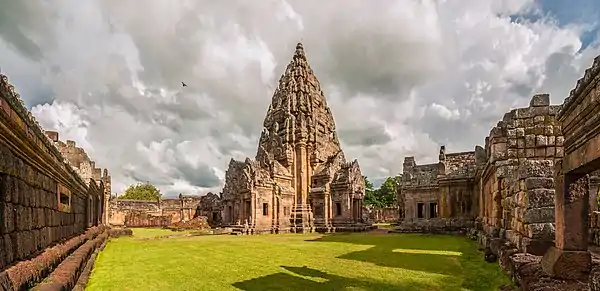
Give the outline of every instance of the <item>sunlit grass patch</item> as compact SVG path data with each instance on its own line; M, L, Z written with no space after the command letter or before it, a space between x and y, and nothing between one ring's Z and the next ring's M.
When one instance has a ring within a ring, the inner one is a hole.
M410 234L371 235L364 233L321 235L297 235L232 236L228 235L142 240L136 238L166 235L164 230L134 230L134 237L124 237L113 240L98 257L87 290L247 290L251 291L274 290L463 290L496 290L499 286L509 282L501 273L497 264L486 263L471 241L462 237L442 236L425 236Z
M457 256L461 256L462 254L461 252L449 251L433 250L429 250L409 249L395 249L391 251L396 253L417 254L425 254L436 255Z

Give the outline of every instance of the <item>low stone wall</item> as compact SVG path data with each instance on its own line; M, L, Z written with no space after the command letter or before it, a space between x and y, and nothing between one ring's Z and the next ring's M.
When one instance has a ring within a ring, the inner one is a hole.
M410 233L414 232L421 233L466 233L467 230L473 228L475 223L474 219L464 218L434 218L430 219L406 220L400 223L398 227L393 230L396 232L401 232Z
M373 222L374 223L395 223L399 221L399 209L396 207L388 207L384 208L378 208L369 210L369 221Z
M198 216L203 201L208 201L208 199L202 199L206 196L188 196L180 195L179 198L160 199L151 201L140 200L114 199L110 200L109 205L109 224L115 226L140 227L160 227L169 225L171 223L190 220ZM215 227L220 222L220 212L215 212L205 211L210 215L209 220L212 220Z
M151 215L146 213L134 212L126 214L124 224L127 227L150 227L148 228L157 227L166 227L172 224L172 216L161 216Z

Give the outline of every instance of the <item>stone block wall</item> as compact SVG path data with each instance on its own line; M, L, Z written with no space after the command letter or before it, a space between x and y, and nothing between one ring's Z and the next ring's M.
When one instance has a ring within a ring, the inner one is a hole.
M50 177L28 165L13 155L7 147L0 143L0 222L0 247L3 251L0 255L0 270L16 261L24 260L33 254L63 239L82 232L87 228L84 218L85 210L84 199L79 195L72 195L71 200L71 207L69 213L59 210L57 193L58 183Z
M505 230L506 239L521 251L536 255L543 255L548 248L553 245L554 233L554 208L555 196L553 172L554 165L552 160L523 160L511 177L504 182L511 182L504 194L502 202L503 212L503 231Z
M560 106L550 106L548 94L540 94L532 97L529 107L510 110L491 132L486 139L486 153L487 161L478 170L477 177L480 187L479 200L483 234L489 238L507 239L521 251L541 255L552 243L554 236L554 162L563 156L563 139L561 127L555 118ZM486 242L491 240L481 239Z
M92 199L101 200L105 191L103 182L84 178L71 166L54 144L58 139L58 133L47 137L35 119L25 107L19 96L8 82L8 78L0 73L0 251L0 284L5 288L9 284L17 290L21 290L42 279L40 276L23 276L23 268L16 268L20 264L33 264L35 268L27 268L27 272L36 270L44 266L32 263L34 259L44 261L38 255L44 250L68 239L81 235L89 228L101 224L103 209L101 202L94 205L88 202ZM53 262L44 268L52 269L57 263L70 254L70 250L58 257L50 256ZM12 272L18 269L22 272Z

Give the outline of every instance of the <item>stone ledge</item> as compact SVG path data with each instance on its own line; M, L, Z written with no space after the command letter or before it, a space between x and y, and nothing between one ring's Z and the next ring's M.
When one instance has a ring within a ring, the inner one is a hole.
M84 291L86 287L97 257L99 253L103 250L109 241L107 238L92 254L88 260L77 281L73 290L76 291ZM109 232L109 238L113 236Z
M56 267L56 269L42 282L33 288L33 290L46 291L70 290L74 287L87 264L88 260L96 249L108 238L108 232L104 231L95 238L86 242Z
M0 274L0 278L7 277L12 289L19 290L28 288L41 280L49 273L62 261L85 242L94 238L100 233L104 231L104 226L94 227L88 229L85 233L70 239L62 243L49 248L31 260L21 261L4 271L5 275Z

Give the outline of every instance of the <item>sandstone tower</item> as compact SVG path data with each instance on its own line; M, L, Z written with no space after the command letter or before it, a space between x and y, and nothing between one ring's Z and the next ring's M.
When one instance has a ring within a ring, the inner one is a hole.
M275 91L264 121L264 128L261 135L255 160L247 159L243 162L231 160L227 171L223 195L224 208L223 213L224 223L244 229L249 232L311 232L316 230L326 232L361 227L362 207L362 200L364 196L364 181L357 161L347 162L341 149L332 114L327 104L319 83L307 61L302 44L299 43L292 59L279 81L278 87Z

